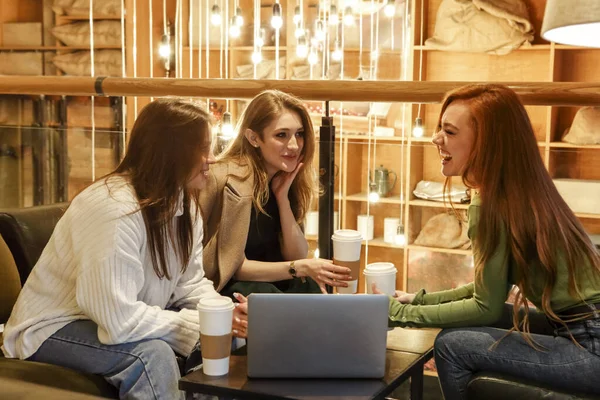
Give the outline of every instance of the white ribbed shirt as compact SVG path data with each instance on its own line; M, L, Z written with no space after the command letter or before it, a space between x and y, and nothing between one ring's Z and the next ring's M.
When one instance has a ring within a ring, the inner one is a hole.
M7 357L25 359L33 355L46 339L70 322L82 319L92 319L98 326L98 339L105 344L117 344L149 339L163 339L179 354L188 355L199 337L199 324L196 306L200 298L219 296L210 280L204 277L202 262L202 219L199 215L194 227L194 246L191 259L185 273L181 274L181 264L169 242L167 256L171 280L159 279L153 270L145 226L134 190L122 176L99 180L76 196L56 226L54 232L27 280L20 294L5 328L2 350ZM181 215L183 209L181 203L173 222ZM172 311L167 308L180 308L182 311Z

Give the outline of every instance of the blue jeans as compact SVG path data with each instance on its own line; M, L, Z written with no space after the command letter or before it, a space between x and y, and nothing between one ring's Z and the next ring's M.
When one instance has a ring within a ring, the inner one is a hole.
M83 372L100 375L117 388L121 399L185 399L184 393L178 389L178 382L180 378L180 370L175 353L167 343L161 340L157 339L114 345L106 345L99 342L97 334L97 326L93 321L87 320L73 321L48 338L29 360L43 362L62 366Z
M573 343L566 328L559 328L554 331L554 335L531 334L533 341L547 350L540 351L531 347L518 332L513 332L506 336L507 330L490 327L482 327L447 329L443 330L436 339L434 347L436 364L443 393L446 400L466 399L466 387L474 373L483 371L500 373L525 379L533 383L546 384L557 389L589 393L600 394L600 386L597 382L600 371L600 316L583 321L568 324L571 333L582 347ZM489 348L500 339L502 339L494 349Z

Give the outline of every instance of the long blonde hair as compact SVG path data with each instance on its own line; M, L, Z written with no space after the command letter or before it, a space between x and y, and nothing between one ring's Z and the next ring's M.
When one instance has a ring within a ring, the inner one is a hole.
M566 263L568 274L568 292L573 299L584 300L577 283L588 269L592 273L588 275L597 278L600 271L600 258L579 220L561 197L545 167L539 151L537 141L526 110L515 92L502 85L490 84L486 85L468 85L450 92L443 103L439 119L453 101L464 101L470 109L472 126L475 133L475 141L461 179L467 187L478 188L481 200L480 215L474 246L478 249L479 258L476 262L476 278L480 280L485 263L493 256L500 241L500 233L503 228L507 231L507 251L511 258L505 261L515 267L518 291L514 306L513 329L518 331L521 324L525 333L529 333L527 314L520 322L518 310L521 306L528 310L526 296L534 290L533 278L539 279L543 286L541 297L542 309L549 319L564 325L564 321L551 309L552 292L557 280L557 271L560 263ZM525 336L531 344L529 335Z
M248 128L264 139L264 129L284 111L288 110L297 113L301 119L304 131L304 145L302 150L303 166L298 173L291 186L289 195L291 207L297 222L301 223L310 206L313 197L317 189L316 178L313 168L313 163L315 148L315 138L313 126L308 112L300 99L286 93L276 90L266 90L255 96L248 105L242 115L237 126L237 136L217 158L217 162L236 162L241 165L248 165L254 178L253 199L254 208L265 214L264 206L269 198L269 178L259 149L253 147L244 134Z

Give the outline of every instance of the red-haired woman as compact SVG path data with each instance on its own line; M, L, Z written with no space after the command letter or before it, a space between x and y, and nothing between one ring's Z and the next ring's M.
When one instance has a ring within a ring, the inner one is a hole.
M475 267L474 283L452 290L429 294L422 290L415 294L398 293L390 303L390 318L396 325L453 328L442 330L435 342L435 359L445 400L465 399L467 384L474 373L481 371L499 372L564 389L600 393L600 387L596 380L600 373L600 257L581 224L557 191L544 165L527 112L515 92L501 85L469 85L449 93L444 102L433 143L438 147L442 174L448 178L459 175L473 193L468 213L468 231L472 244ZM490 327L501 319L507 297L513 285L519 289L514 306L511 331ZM528 322L541 314L556 328L551 335L533 334ZM537 307L530 317L527 299Z

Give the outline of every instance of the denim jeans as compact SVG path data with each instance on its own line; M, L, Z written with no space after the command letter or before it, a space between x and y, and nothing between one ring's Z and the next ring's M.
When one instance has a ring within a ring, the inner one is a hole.
M180 376L180 372L175 353L167 343L158 339L146 340L116 345L106 345L99 342L97 334L97 325L89 320L73 321L48 338L29 360L43 362L62 366L83 372L100 375L117 388L121 399L185 399L184 393L178 389L178 383Z
M467 384L475 373L483 371L500 373L525 379L533 383L546 384L557 389L589 393L600 394L600 386L597 381L600 371L600 316L582 321L568 324L570 332L582 347L577 346L571 339L566 328L554 329L554 335L531 334L532 339L538 346L542 346L545 350L537 350L531 347L519 333L513 332L506 336L507 330L491 327L481 327L446 329L441 332L436 339L434 347L436 365L445 400L466 399ZM502 339L493 349L489 348L500 339Z

